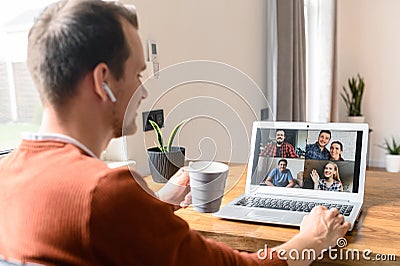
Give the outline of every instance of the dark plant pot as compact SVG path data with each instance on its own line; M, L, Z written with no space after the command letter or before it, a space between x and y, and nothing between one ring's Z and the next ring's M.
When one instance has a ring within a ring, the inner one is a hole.
M152 147L147 150L150 172L154 181L158 183L166 183L180 168L184 166L185 156L185 147L171 147L170 152L161 152L158 147Z

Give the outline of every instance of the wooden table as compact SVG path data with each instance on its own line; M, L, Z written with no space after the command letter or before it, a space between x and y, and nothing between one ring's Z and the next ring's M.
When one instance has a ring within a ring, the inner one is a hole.
M400 173L395 174L379 171L368 170L366 178L366 187L364 201L364 208L354 229L345 236L349 244L343 249L344 252L357 249L362 252L367 249L372 250L371 258L376 261L355 260L337 260L333 261L326 258L322 261L316 261L314 265L324 264L339 265L359 265L363 264L374 265L400 265ZM238 250L256 252L266 244L270 247L284 243L298 232L298 228L226 220L214 217L210 214L204 214L196 212L190 207L186 209L177 211L177 215L187 221L191 228L199 232L204 236L223 242ZM229 180L238 180L237 184L224 196L222 205L226 204L244 192L246 171L243 165L230 166ZM390 254L395 261L378 261L374 259L377 254L381 259ZM378 254L386 254L382 257Z

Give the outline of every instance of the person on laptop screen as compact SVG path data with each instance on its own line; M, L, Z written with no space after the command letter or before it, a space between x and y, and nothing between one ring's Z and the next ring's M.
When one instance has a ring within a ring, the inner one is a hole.
M344 159L342 157L343 148L343 144L339 141L333 141L330 146L330 160L337 161L344 161Z
M314 189L318 190L333 191L338 191L342 192L343 190L343 186L339 176L339 172L337 164L333 162L329 162L325 165L323 173L323 177L321 178L318 173L317 170L313 169L311 173L311 177L314 183Z
M286 168L288 163L286 159L280 159L278 163L278 167L273 169L269 174L265 181L265 184L269 186L286 187L290 188L294 186L294 182L290 169Z
M277 129L275 135L275 141L272 141L267 144L264 148L264 149L260 154L260 156L281 157L284 158L296 158L297 156L294 148L292 144L285 142L286 135L284 130L282 129Z
M329 160L330 156L331 156L329 151L326 147L329 142L331 138L331 132L328 130L321 130L319 134L318 139L314 144L307 144L306 147L306 159L323 160Z

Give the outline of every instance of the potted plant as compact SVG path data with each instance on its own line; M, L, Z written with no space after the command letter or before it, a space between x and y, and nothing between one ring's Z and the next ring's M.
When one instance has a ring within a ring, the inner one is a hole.
M184 120L177 124L171 133L168 140L167 144L165 146L164 143L163 136L160 128L156 122L149 120L150 123L157 135L158 145L147 150L148 156L149 166L152 177L155 182L160 183L166 183L170 178L174 174L182 167L184 166L185 154L185 148L183 147L172 146L173 141L179 129L187 120Z
M340 94L345 103L347 108L348 120L350 122L364 122L364 117L361 112L361 104L365 86L364 79L357 73L357 77L352 77L348 79L349 92L344 85L343 88L343 93Z
M400 142L397 142L395 138L393 136L391 142L386 139L384 145L379 146L387 151L386 158L386 170L389 172L400 172Z

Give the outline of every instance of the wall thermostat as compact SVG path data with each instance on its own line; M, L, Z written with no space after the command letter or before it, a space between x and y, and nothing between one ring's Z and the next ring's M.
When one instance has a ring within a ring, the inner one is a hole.
M149 40L148 43L148 48L149 60L152 64L152 74L153 74L155 79L158 79L159 75L159 65L158 54L158 50L157 43L153 40Z

